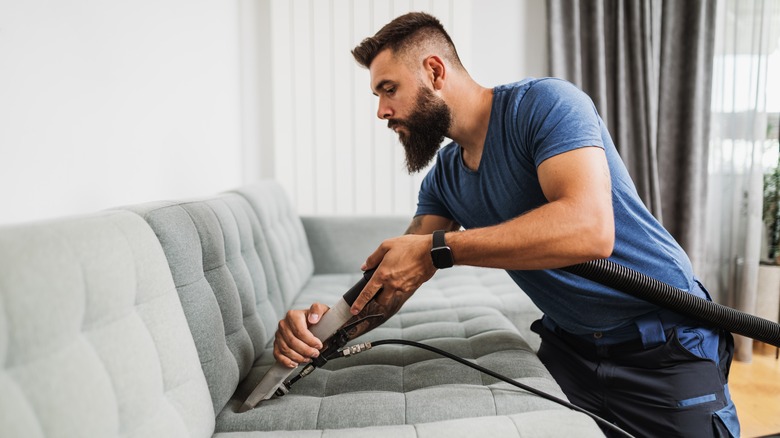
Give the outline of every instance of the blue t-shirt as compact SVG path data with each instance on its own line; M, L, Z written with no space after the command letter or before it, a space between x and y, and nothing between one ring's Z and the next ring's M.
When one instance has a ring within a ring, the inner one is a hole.
M603 122L589 97L569 82L551 78L527 80L494 88L489 126L478 170L471 171L463 163L460 146L453 142L439 150L436 164L425 177L419 193L417 215L432 214L452 219L467 229L499 224L547 203L538 180L537 168L547 158L582 147L595 146L605 149L611 176L616 238L611 260L686 291L696 290L690 261L680 246L644 206ZM637 317L659 310L656 306L618 291L560 270L507 271L513 279L544 313L567 331L580 334L617 329L630 325Z

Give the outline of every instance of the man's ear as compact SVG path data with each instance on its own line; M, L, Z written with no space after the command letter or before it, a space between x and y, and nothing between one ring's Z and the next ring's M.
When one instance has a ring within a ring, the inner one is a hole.
M423 62L427 78L435 90L440 90L443 86L447 71L444 61L438 55L429 55Z

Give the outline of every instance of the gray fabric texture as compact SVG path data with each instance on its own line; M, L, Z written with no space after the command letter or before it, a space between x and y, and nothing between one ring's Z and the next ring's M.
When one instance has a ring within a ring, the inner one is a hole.
M168 260L179 295L198 350L199 357L211 392L215 412L222 410L241 380L245 378L276 330L276 324L284 310L281 293L274 272L266 239L253 210L244 198L236 194L227 194L212 198L174 203L154 203L125 207L143 216L157 235Z
M537 410L564 409L554 403L524 392L458 363L426 351L407 346L385 345L353 357L334 360L298 382L285 397L265 401L255 409L243 414L236 414L237 408L265 371L267 365L257 367L217 419L217 431L298 429L303 430L412 424L458 418L501 415ZM496 309L474 307L399 313L382 325L353 342L394 338L420 341L472 360L485 367L498 370L509 377L565 398L547 371L510 322Z
M496 269L489 269L464 266L457 266L449 269L440 270L427 282L423 284L398 312L401 313L414 312L425 310L460 308L469 308L477 306L490 307L498 310L511 321L535 352L541 343L539 336L530 330L530 324L543 314L530 299L511 279L505 271ZM342 294L358 280L359 274L330 274L316 275L309 281L292 304L291 308L307 308L312 303L317 301L331 306L336 298Z
M676 1L667 0L547 0L551 75L572 81L590 95L605 122L645 204L687 251L697 271L703 264L703 226L709 141L710 107L716 7L715 0Z
M310 217L305 216L301 218L313 258L315 274L352 273L358 271L365 260L380 244L383 240L404 234L410 223L410 218L397 216L374 216L324 217L320 216Z
M274 431L224 432L215 434L213 438L264 438L268 437L325 438L425 438L450 437L455 438L494 437L510 438L514 437L535 438L555 438L568 437L587 438L604 436L588 417L575 413L557 410L541 410L517 414L449 420L411 425L383 426L374 426L363 428L333 429L302 431Z
M9 437L34 436L59 437L90 436L110 437L189 436L211 436L214 425L214 412L195 348L164 255L154 234L138 216L127 212L108 212L77 218L0 228L0 364L0 435Z
M282 187L277 182L270 180L264 180L257 183L239 188L235 192L246 198L258 217L260 224L268 239L268 245L273 261L273 265L280 285L285 306L289 306L303 286L314 272L314 263L301 220Z

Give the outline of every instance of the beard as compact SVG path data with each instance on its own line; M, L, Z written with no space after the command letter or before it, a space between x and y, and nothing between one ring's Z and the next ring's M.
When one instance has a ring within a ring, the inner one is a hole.
M405 119L393 119L388 122L388 128L399 126L405 128L405 131L398 131L399 139L405 150L406 163L407 171L411 174L421 171L432 161L450 129L452 120L450 109L445 102L425 86L421 86L417 95L415 105L409 117Z

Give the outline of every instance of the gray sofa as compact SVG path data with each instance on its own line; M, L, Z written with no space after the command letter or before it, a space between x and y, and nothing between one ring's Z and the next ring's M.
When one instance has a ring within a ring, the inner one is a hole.
M210 198L129 206L78 217L0 227L0 429L2 437L266 437L374 436L383 437L489 436L499 437L604 436L591 419L454 362L408 346L380 346L354 357L334 360L296 384L288 395L263 402L255 409L239 415L238 408L273 362L271 347L278 320L291 308L306 308L314 301L332 304L358 279L361 262L382 239L398 234L408 225L408 218L299 218L278 183L264 181ZM400 338L421 341L454 353L564 399L562 392L534 353L537 337L526 330L539 312L503 271L458 267L438 272L385 324L354 341Z

